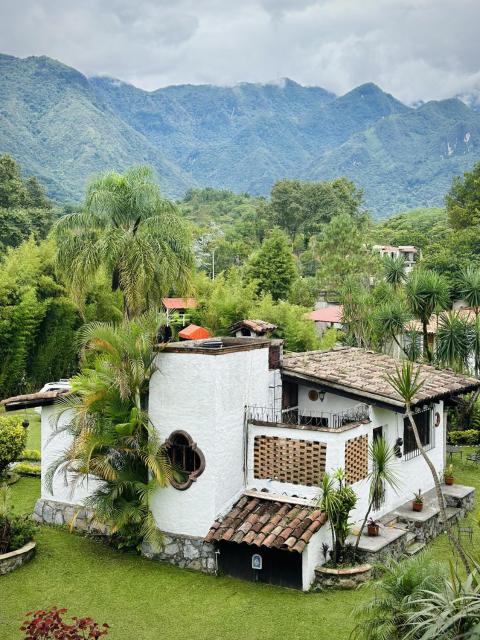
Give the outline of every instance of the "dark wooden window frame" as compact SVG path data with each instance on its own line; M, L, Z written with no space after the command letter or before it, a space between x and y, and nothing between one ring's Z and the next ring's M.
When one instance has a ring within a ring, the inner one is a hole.
M172 465L186 475L185 479L182 483L172 478L170 482L173 487L179 490L186 490L192 485L203 472L205 468L205 458L203 453L187 432L182 430L176 430L170 434L165 444L167 454ZM181 444L177 441L182 438L187 443ZM188 454L188 465L186 458ZM179 460L182 456L182 461Z

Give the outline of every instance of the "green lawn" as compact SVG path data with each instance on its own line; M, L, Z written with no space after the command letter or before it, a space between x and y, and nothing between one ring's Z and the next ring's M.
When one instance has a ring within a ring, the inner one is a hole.
M89 615L112 626L110 637L114 640L184 640L191 638L215 640L278 640L284 638L304 640L327 638L346 640L354 623L351 610L366 596L365 591L306 594L300 592L249 583L225 577L215 578L115 552L102 545L60 529L42 526L38 536L38 554L32 562L13 573L0 578L0 640L20 639L18 629L23 613L33 608L55 605L68 607L72 614ZM27 512L31 511L40 485L38 479L24 478L12 487L16 509ZM456 462L457 481L480 487L480 469ZM445 537L441 536L431 546L436 558L447 561L451 556ZM480 536L476 524L474 545L480 544Z

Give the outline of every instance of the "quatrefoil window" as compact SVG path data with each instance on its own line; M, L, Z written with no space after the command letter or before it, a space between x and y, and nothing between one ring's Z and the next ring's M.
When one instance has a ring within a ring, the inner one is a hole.
M179 490L184 490L189 488L192 484L203 472L205 468L205 459L203 454L189 434L184 431L179 430L172 433L166 442L166 450L174 472L174 477L171 481L172 486Z

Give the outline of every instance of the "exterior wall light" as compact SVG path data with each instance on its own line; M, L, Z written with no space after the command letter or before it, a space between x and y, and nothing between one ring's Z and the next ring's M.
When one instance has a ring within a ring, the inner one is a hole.
M395 442L394 448L394 452L397 458L401 458L402 456L402 450L401 448L403 444L403 440L400 436Z

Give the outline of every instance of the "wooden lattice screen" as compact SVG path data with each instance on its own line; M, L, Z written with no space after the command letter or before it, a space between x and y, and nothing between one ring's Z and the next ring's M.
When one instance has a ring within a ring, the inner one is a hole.
M345 446L345 468L346 480L348 484L352 484L366 478L368 474L368 435L363 435L346 441Z
M254 438L254 477L258 479L272 479L283 482L308 486L318 486L325 470L326 456L326 444L321 442L299 439L285 438L261 435Z

